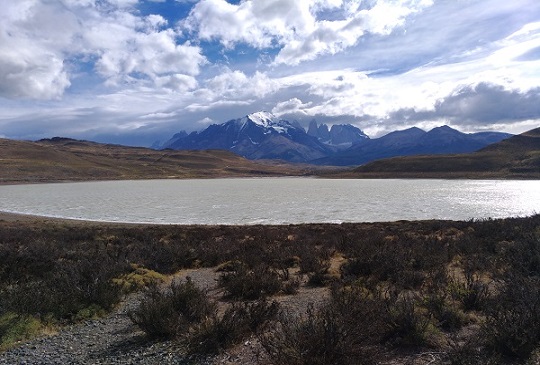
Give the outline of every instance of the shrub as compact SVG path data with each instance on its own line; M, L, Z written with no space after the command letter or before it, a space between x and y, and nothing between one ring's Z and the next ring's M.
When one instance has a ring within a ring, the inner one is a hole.
M465 271L465 280L463 281L455 278L450 280L450 290L454 299L458 300L466 311L473 310L481 310L485 308L489 298L488 285L484 282L476 275L469 271Z
M379 311L381 307L362 289L355 288L351 289L334 288L331 300L320 308L309 307L305 315L297 316L289 314L282 314L275 323L264 333L259 336L262 344L271 362L276 365L289 365L372 364L378 351L378 345L380 341L383 327Z
M218 285L224 289L226 296L233 299L254 300L278 293L282 287L282 283L278 272L266 265L260 265L252 269L241 262L235 262L234 267L228 271L221 274Z
M300 272L308 275L308 284L312 286L323 286L328 283L330 279L329 270L331 265L329 260L324 257L320 257L312 255L305 255L300 263Z
M217 308L216 304L209 300L205 293L194 285L190 278L188 278L184 282L173 282L166 288L161 288L158 284L154 283L147 288L138 307L128 313L130 319L152 338L172 338L187 330L192 325L203 321L215 315Z
M463 327L467 321L466 316L459 309L454 307L447 297L446 293L431 293L424 297L423 304L438 322L438 326L445 331L453 331L458 330Z
M540 348L540 278L518 278L508 278L502 293L497 297L489 311L483 331L487 341L487 346L494 352L514 358L525 359L529 358L535 349Z
M129 273L123 274L119 277L112 280L114 284L118 285L121 289L123 293L129 293L143 289L155 282L158 283L163 283L165 280L165 276L155 271L147 269L141 266L134 264L130 264L131 270Z
M428 344L427 332L431 317L431 313L422 313L420 306L418 304L419 299L411 292L398 294L393 293L385 300L386 304L386 313L388 320L388 328L384 337L392 343L398 345L424 345Z
M111 281L121 270L120 266L101 257L83 257L75 261L68 260L56 262L55 267L40 277L32 277L15 284L6 287L0 301L0 305L7 310L23 314L34 315L43 318L51 315L57 319L71 321L80 317L79 312L83 311L87 312L92 308L94 315L111 309L121 299L121 292L118 286Z
M189 353L208 354L216 354L227 348L240 342L258 331L258 329L271 319L275 318L279 311L279 306L277 302L270 303L264 300L260 300L254 302L234 303L228 308L221 317L215 316L210 317L191 328L189 332L184 338Z

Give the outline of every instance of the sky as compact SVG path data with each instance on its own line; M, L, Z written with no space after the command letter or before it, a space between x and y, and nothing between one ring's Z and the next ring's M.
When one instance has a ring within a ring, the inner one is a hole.
M129 145L150 146L156 141L164 141L181 130L191 132L262 110L274 113L277 117L307 125L312 120L329 125L351 123L372 137L414 126L427 130L445 124L467 133L490 130L520 133L540 126L540 0L136 0L0 0L0 138L34 140L58 136Z

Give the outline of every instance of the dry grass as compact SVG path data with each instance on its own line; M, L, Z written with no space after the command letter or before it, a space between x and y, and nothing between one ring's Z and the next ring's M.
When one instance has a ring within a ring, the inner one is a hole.
M174 151L170 150L158 151L145 148L128 147L65 139L44 140L37 142L15 141L0 138L0 149L2 153L0 175L0 183L27 182L96 180L175 178L196 178L254 176L281 176L292 175L297 176L311 173L306 167L292 165L276 162L257 162L248 160L230 152L217 150L201 151Z

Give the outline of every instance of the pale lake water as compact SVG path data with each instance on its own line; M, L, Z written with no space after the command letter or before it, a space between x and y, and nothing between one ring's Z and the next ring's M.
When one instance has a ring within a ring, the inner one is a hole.
M460 220L525 216L540 213L540 181L476 180L438 180L392 179L379 180L292 178L240 178L236 179L213 179L118 181L0 186L0 211L45 216L97 221L170 224L274 224L362 222L431 219L445 219Z

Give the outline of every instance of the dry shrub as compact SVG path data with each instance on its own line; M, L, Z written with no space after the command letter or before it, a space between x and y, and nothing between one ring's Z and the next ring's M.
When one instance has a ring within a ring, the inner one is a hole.
M515 277L508 279L502 292L496 299L488 312L487 320L484 327L484 334L487 341L487 347L493 352L514 358L528 359L534 351L540 347L540 278L533 278Z
M242 262L235 261L229 270L221 274L219 281L219 286L224 289L226 297L233 299L254 300L278 293L282 288L282 282L277 271L266 265L260 265L252 269Z
M212 316L192 327L190 331L184 336L183 340L187 347L189 353L194 354L215 354L219 353L223 350L241 342L246 338L254 334L266 323L276 317L279 311L279 306L277 302L270 303L265 300L258 300L253 302L233 303L224 313L221 317L216 316Z
M329 302L318 309L310 306L304 316L298 316L287 314L283 314L259 337L263 346L267 353L272 364L279 365L288 365L373 364L379 349L378 345L382 337L383 325L379 311L382 307L362 288L334 288L332 298Z
M147 289L138 307L128 313L131 320L136 324L149 336L153 338L173 338L188 330L194 324L199 323L215 315L217 308L216 304L209 300L205 293L194 285L189 277L186 281L178 282L172 282L167 288L162 288L156 283L151 284Z

